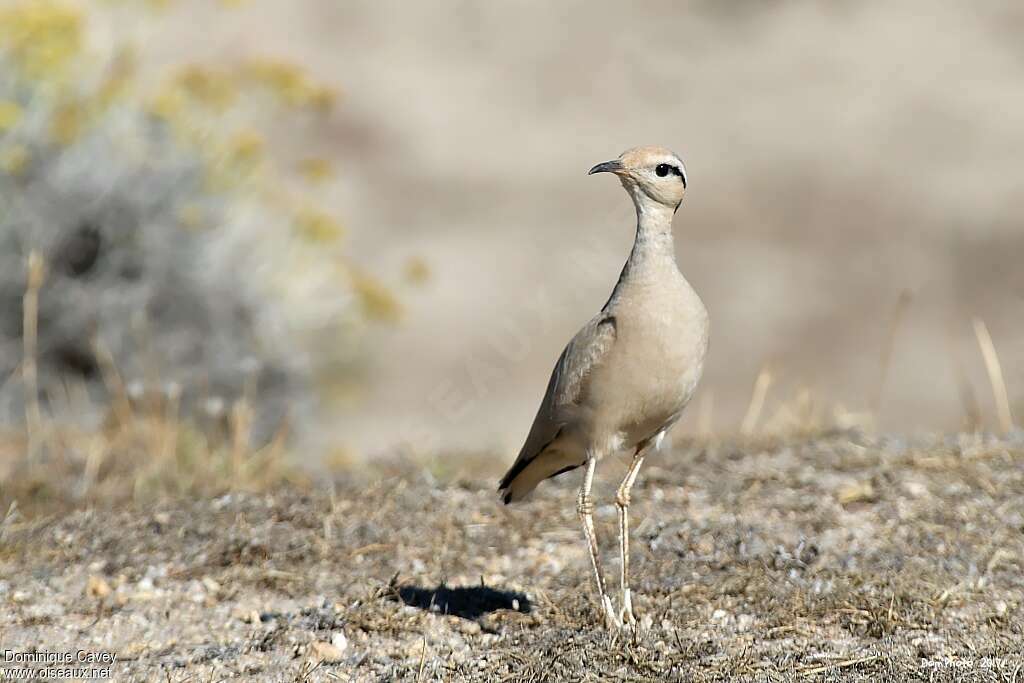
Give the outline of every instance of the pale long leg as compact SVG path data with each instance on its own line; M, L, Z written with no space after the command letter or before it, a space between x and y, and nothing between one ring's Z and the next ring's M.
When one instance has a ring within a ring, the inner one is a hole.
M593 505L590 494L597 462L597 458L589 454L583 480L578 499L578 511L583 524L583 528L597 584L600 602L605 613L606 628L618 628L622 624L615 612L607 592L603 574L600 564L599 551L592 515L593 511Z
M637 448L630 466L618 490L616 498L616 504L619 513L621 585L621 621L632 625L636 623L632 608L629 581L629 528L628 509L630 502L630 492L643 462L647 443L641 443Z

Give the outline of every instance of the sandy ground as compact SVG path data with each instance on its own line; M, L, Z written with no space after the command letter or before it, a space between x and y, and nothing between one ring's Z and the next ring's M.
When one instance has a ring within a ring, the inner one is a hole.
M986 440L965 436L931 444L839 434L808 441L697 444L654 458L635 489L633 559L639 632L610 634L596 626L589 572L574 509L575 473L544 485L529 504L505 508L496 502L491 481L464 475L471 466L455 460L381 463L377 471L322 491L280 490L114 511L90 510L59 518L26 520L10 514L0 527L0 650L109 652L118 655L112 672L118 681L329 680L577 681L768 680L1022 680L1024 629L1024 439ZM624 462L602 464L597 515L609 573L615 577L613 481L624 472Z

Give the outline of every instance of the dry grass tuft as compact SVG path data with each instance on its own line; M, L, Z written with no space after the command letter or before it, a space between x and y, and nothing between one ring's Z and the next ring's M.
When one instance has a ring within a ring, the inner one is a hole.
M180 421L175 414L175 406L168 404L165 411L153 413L132 411L126 423L112 411L102 429L94 430L43 422L41 428L42 445L36 458L27 458L29 443L26 433L12 430L0 434L0 509L16 508L23 516L62 515L80 507L121 507L127 504L147 504L166 499L208 498L234 491L258 492L285 486L305 487L309 480L288 458L284 429L264 446L251 447L246 434L248 424L236 417L245 411L237 408L225 422L221 433L190 421Z

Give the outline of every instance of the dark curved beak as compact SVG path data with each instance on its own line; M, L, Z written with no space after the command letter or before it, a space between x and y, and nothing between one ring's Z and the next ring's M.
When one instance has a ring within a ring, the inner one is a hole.
M614 160L600 163L591 168L587 175L606 172L616 173L624 169L620 160Z

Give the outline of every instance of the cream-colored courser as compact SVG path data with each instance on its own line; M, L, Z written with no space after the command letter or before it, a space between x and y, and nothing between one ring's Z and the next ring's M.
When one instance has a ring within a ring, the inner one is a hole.
M636 206L637 224L635 243L606 305L570 341L556 364L535 420L517 459L498 485L505 503L519 501L546 478L586 465L578 506L608 628L635 624L628 579L628 510L631 489L648 448L657 448L692 396L701 376L708 343L708 314L698 295L680 272L675 259L672 222L686 192L687 178L683 162L674 153L659 147L642 147L626 151L616 160L594 165L589 174L608 172L616 174ZM590 492L596 465L602 456L622 450L633 451L633 460L616 496L620 527L622 610L616 614L605 585L593 523Z

